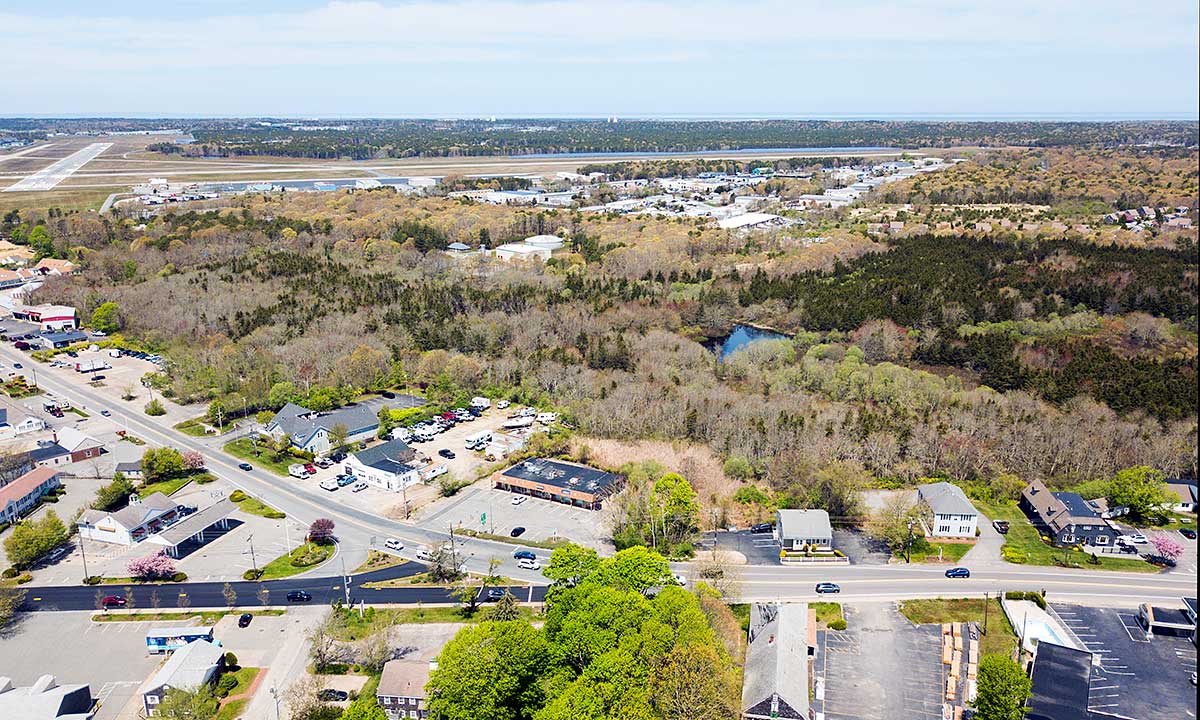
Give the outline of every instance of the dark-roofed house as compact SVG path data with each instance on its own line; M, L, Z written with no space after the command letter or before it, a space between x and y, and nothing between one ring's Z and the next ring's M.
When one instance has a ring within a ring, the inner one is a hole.
M129 479L141 479L143 475L141 467L141 460L128 462L118 462L115 466L115 472L119 472Z
M377 701L384 710L390 720L398 720L412 718L423 720L429 717L425 704L426 700L425 686L430 678L431 663L427 661L395 659L387 662L384 666L376 692Z
M88 720L93 717L94 702L88 684L59 685L53 675L42 675L33 685L26 687L16 687L10 678L0 676L0 718L27 720Z
M11 524L36 507L40 499L52 490L60 486L58 472L52 468L38 467L26 473L10 483L0 487L0 522Z
M205 640L195 640L179 649L144 683L140 690L143 699L144 709L147 716L155 716L158 706L169 690L176 689L188 692L194 692L207 685L213 683L225 664L225 652L220 646Z
M577 464L543 458L524 461L492 476L493 486L497 489L526 494L593 510L600 510L604 500L620 488L621 480L619 476L600 470Z
M36 447L21 454L22 459L40 467L53 467L72 463L71 454L67 449L55 442L47 440L39 441Z
M293 447L318 454L324 454L330 451L330 432L340 424L346 431L346 442L353 443L372 438L378 429L378 413L366 405L352 405L325 412L317 412L289 402L278 412L266 426L265 432L277 439L285 435L289 436Z
M397 491L420 482L421 478L419 467L413 461L416 455L415 451L401 440L397 439L374 446L350 456L345 463L347 470L368 483L387 490Z
M939 482L919 486L918 491L919 500L929 508L933 516L932 527L928 528L930 535L936 537L971 538L975 537L978 519L978 513L963 491L956 485L946 482Z
M88 336L84 333L74 329L57 332L45 332L40 334L40 341L45 348L52 349L56 349L66 347L72 344L88 341Z
M807 605L802 603L767 604L757 603L751 606L749 637L746 653L742 697L742 716L750 720L783 719L807 719L811 717L809 701L810 694L812 645L809 641L811 622Z
M93 540L121 545L133 545L172 524L180 517L178 503L161 493L154 493L144 498L131 496L129 505L117 511L86 509L77 522L80 536Z
M1102 507L1094 501L1087 501L1075 492L1052 492L1040 481L1033 481L1022 492L1019 505L1042 533L1051 537L1058 546L1081 545L1112 546L1120 533L1118 529L1102 517Z
M1177 502L1168 508L1177 512L1196 512L1197 504L1197 481L1193 479L1175 479L1167 482L1167 490L1173 498L1179 498Z

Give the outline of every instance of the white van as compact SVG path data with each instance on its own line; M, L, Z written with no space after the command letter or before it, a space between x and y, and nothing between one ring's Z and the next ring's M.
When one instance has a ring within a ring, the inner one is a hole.
M472 450L485 446L492 441L492 433L489 431L480 431L466 437L464 442L467 449Z
M537 414L536 421L543 424L550 424L554 422L557 418L556 414L547 412Z
M304 464L289 464L288 473L291 477L301 479L307 478L309 474Z
M472 398L469 404L470 407L479 410L486 410L490 407L491 403L489 399L485 397L479 396Z
M339 490L339 485L335 479L330 478L323 481L318 485L323 489L332 492Z

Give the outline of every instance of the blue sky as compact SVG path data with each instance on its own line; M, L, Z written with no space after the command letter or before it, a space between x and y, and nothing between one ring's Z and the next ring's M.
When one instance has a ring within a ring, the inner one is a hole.
M1197 118L1199 99L1198 3L1193 0L1056 0L960 1L942 0L844 0L838 3L803 0L555 0L443 1L174 0L170 2L0 1L0 115L304 116L612 116L1080 116Z

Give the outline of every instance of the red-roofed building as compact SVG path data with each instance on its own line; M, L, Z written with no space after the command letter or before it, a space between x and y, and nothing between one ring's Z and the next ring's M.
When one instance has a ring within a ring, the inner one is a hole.
M33 269L42 275L69 275L74 273L78 267L75 264L67 260L51 258L44 258L35 265Z
M12 482L0 488L0 521L11 524L34 508L42 497L55 488L60 486L58 472L52 468L38 467L23 475Z

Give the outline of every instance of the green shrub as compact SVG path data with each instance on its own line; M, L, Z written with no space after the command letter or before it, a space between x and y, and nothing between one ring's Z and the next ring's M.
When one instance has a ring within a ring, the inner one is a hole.
M102 577L97 575L89 576L83 580L84 584L91 585L97 585L102 581Z
M203 473L196 478L196 482L199 484L208 484L214 482L216 479L216 477L210 473Z
M317 666L314 668L319 674L336 675L344 675L348 673L350 669L349 664L339 663L332 663L321 666Z
M144 409L145 413L150 416L161 416L166 414L166 410L162 404L157 398L147 403Z
M258 570L250 569L243 572L243 579L249 581L255 581L259 579L263 573L262 569Z
M247 499L247 495L243 491L239 489L240 490L235 490L230 494L229 498L232 502L236 503L245 501Z
M2 576L6 579L10 579L16 577L20 572L14 567L9 567L3 571Z
M838 619L829 623L828 626L831 630L842 631L847 629L847 624L846 620L842 619Z
M1005 545L1002 549L1002 558L1008 562L1016 564L1023 564L1028 562L1028 555L1025 551Z
M225 653L225 663L228 668L238 668L238 658L234 653L230 651Z
M177 583L185 582L188 576L183 572L176 572L171 576L170 581Z
M231 674L223 674L217 682L216 695L223 698L228 696L230 692L237 686L237 678Z
M271 510L264 513L264 517L268 519L282 519L286 517L286 513L279 511L275 510Z
M32 575L28 573L23 573L16 578L16 584L24 584L32 581L33 579Z

